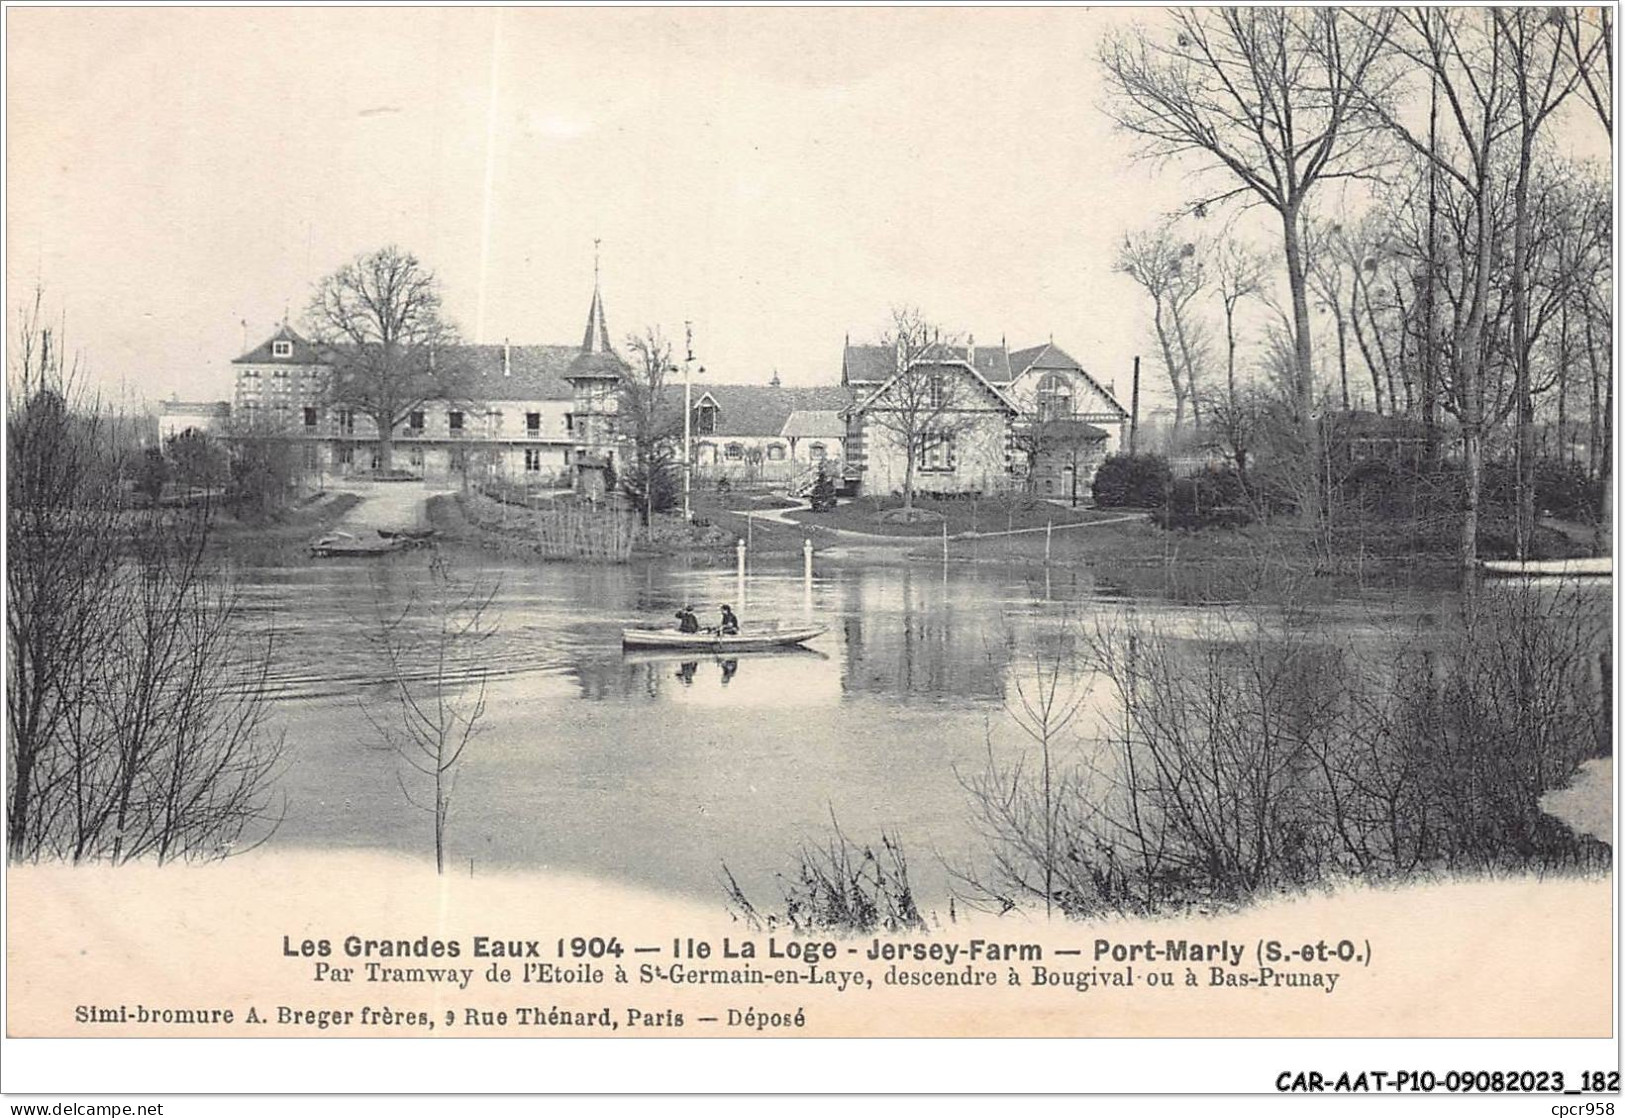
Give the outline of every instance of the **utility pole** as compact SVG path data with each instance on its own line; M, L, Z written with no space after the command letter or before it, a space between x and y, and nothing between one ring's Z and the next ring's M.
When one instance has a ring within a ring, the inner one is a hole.
M683 514L685 523L692 521L691 500L691 481L692 459L691 436L692 406L691 394L692 338L692 321L685 321L684 396L683 427Z
M1140 383L1140 355L1135 355L1133 362L1133 371L1131 401L1131 410L1128 447L1129 456L1134 456L1137 452L1137 440L1139 409Z

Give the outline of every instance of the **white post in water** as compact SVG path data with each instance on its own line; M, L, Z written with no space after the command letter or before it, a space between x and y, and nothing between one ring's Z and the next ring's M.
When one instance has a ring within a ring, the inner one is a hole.
M746 541L742 538L738 538L736 544L736 610L744 609L745 599L746 559L747 548Z
M1045 565L1048 566L1051 560L1051 548L1053 529L1053 518L1052 515L1046 524L1045 557Z
M944 565L948 560L948 534L946 520L945 516L942 522L942 554Z
M809 538L804 538L803 548L804 570L804 613L810 621L812 613L812 568L813 546Z

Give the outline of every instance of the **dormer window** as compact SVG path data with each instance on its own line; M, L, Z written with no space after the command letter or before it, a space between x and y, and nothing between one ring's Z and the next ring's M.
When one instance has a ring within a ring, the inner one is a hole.
M288 340L275 340L272 344L272 352L274 357L285 358L292 356L292 343Z
M718 408L714 404L707 402L697 406L693 417L694 433L700 435L711 435L716 433L716 423Z

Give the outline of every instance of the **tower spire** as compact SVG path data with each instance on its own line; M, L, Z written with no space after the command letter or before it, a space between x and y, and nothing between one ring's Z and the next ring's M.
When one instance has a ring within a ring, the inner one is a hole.
M583 353L609 353L611 348L600 288L600 239L594 238L594 287L582 348Z

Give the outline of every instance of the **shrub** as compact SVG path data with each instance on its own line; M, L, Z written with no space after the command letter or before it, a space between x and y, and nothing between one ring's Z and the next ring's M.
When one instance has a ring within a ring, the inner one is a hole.
M834 479L820 462L817 476L809 495L811 511L820 512L833 510L836 506L836 488Z
M1158 455L1113 455L1106 458L1097 469L1091 488L1096 505L1102 507L1155 507L1164 503L1172 486L1172 476L1165 458Z
M1252 501L1238 474L1232 468L1226 467L1219 470L1207 471L1174 482L1168 499L1163 508L1155 510L1152 515L1153 522L1164 528L1197 529L1207 527L1233 528L1246 525L1256 519Z
M1590 477L1581 464L1545 457L1537 462L1535 468L1535 498L1538 509L1558 518L1588 523L1600 521L1603 515L1605 502L1605 488L1599 479Z

